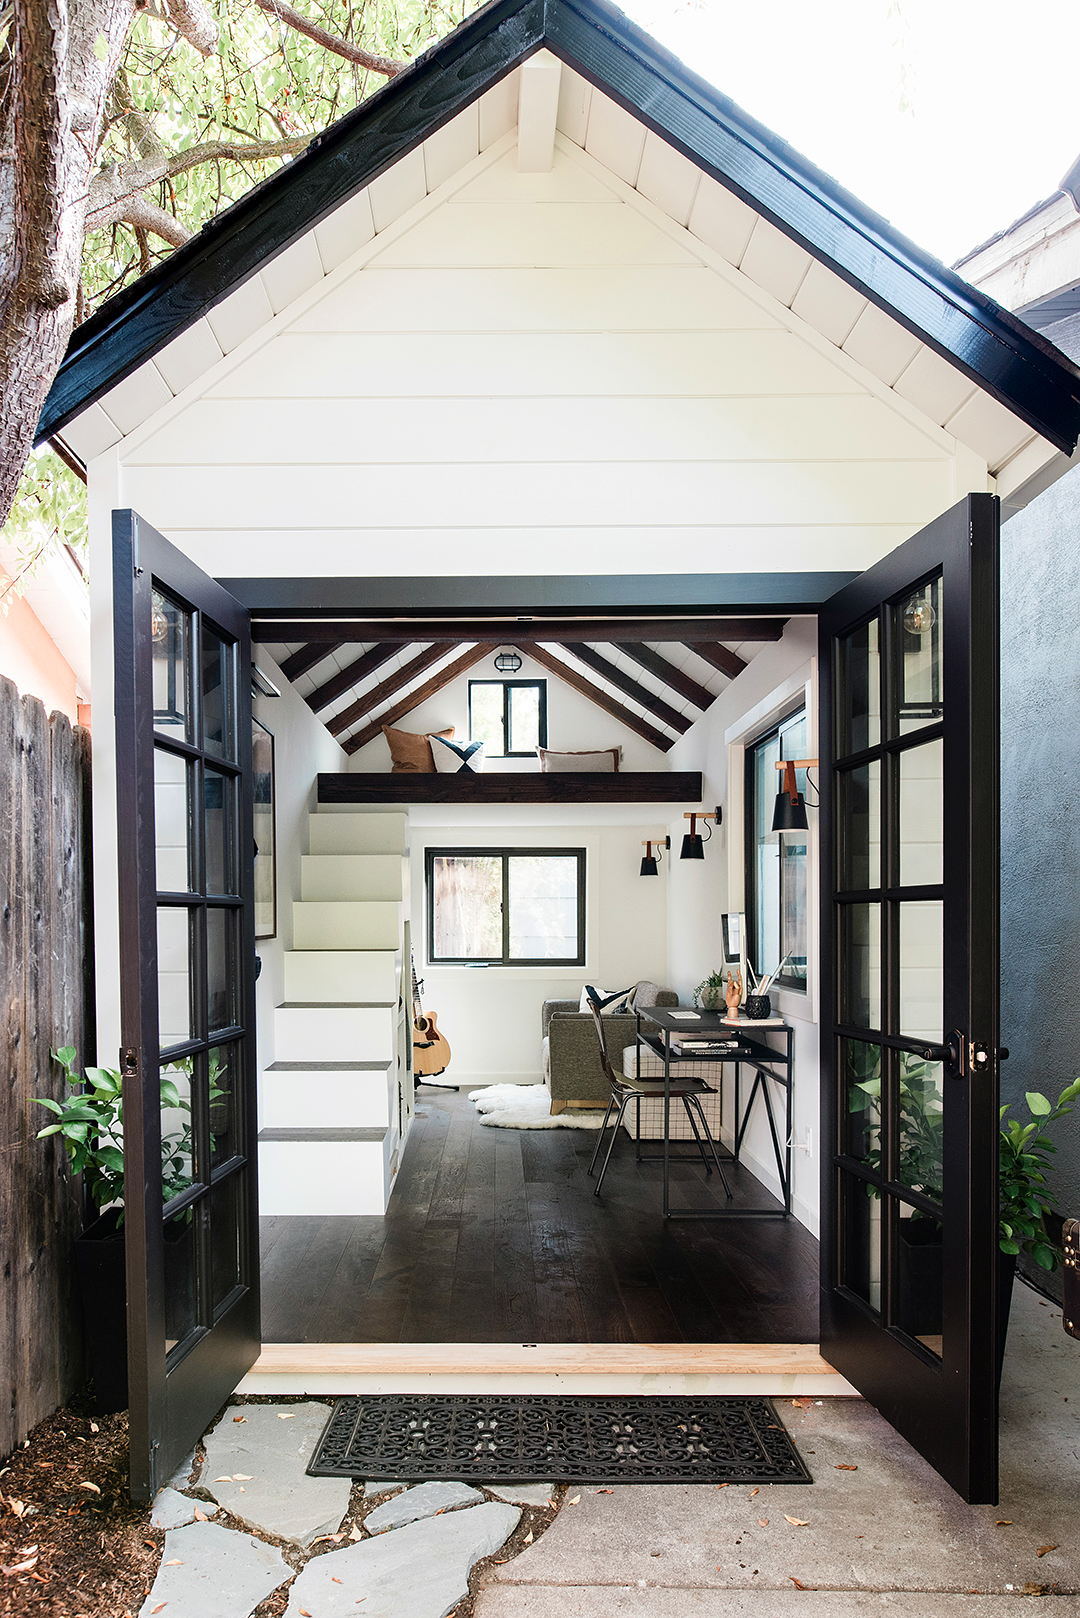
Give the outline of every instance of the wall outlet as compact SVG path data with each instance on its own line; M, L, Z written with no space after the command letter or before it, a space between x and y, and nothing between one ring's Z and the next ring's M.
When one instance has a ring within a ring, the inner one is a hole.
M812 1159L814 1154L813 1145L813 1137L814 1133L812 1125L806 1129L804 1142L798 1143L798 1149L804 1152L808 1157Z

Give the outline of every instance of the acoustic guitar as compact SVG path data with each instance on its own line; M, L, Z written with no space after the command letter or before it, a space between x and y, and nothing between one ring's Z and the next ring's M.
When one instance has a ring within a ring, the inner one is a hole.
M411 963L413 1011L413 1072L419 1083L443 1073L451 1060L451 1051L447 1040L436 1027L436 1013L422 1011L421 992L422 983L418 983L415 972L415 965Z

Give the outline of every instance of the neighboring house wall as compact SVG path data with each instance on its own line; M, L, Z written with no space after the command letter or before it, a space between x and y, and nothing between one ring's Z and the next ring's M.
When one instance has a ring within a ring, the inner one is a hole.
M6 613L0 615L0 672L12 680L21 692L39 697L48 711L61 711L74 724L78 719L79 700L74 672L25 599L19 595L8 598Z

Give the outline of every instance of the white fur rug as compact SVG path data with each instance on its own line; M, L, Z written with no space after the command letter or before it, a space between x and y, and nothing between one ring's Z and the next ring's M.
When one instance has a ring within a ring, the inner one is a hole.
M593 1130L599 1129L604 1117L603 1109L596 1112L570 1108L556 1115L550 1113L550 1093L545 1085L529 1085L499 1084L471 1092L470 1099L482 1115L481 1123L488 1126L515 1129L543 1129L566 1128Z

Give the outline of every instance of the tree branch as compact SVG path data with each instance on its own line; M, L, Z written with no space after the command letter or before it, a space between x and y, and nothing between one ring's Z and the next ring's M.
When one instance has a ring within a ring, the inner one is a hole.
M219 31L217 22L200 0L164 0L168 20L181 36L205 57L213 53L218 43Z
M142 197L127 200L117 213L115 219L106 223L123 222L135 227L137 240L142 232L151 232L177 248L192 238L192 232L172 214ZM141 264L145 262L140 239Z
M391 58L375 55L331 33L302 15L284 0L255 0L255 4L290 27L343 58L367 70L393 77L409 64Z
M203 163L220 160L242 162L259 161L292 155L306 146L311 138L308 134L298 134L281 141L260 141L240 143L217 141L204 142L176 153L163 153L146 161L110 166L99 171L91 181L85 224L86 231L99 229L120 221L136 223L130 212L149 188ZM141 217L137 222L177 246L188 240L191 233L163 210L154 209L156 222L151 223ZM171 231L160 228L166 219L171 220Z

